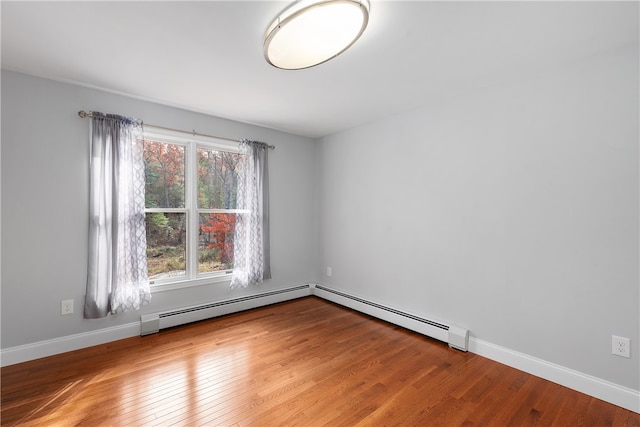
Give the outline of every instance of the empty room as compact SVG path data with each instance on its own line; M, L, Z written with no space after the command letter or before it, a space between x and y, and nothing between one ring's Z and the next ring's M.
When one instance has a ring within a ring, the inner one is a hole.
M0 302L1 422L3 426L530 426L640 426L640 3L636 1L495 1L294 0L290 1L1 1Z

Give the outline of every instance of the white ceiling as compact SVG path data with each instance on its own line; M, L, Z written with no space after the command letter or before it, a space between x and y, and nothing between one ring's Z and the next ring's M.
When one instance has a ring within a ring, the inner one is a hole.
M517 79L587 56L638 43L638 2L531 2L383 1L371 0L370 25L360 40L348 51L334 60L308 70L284 71L269 66L263 58L263 36L272 19L288 5L286 1L235 1L165 2L1 2L2 68L43 77L95 87L179 107L314 138L452 97L509 79Z

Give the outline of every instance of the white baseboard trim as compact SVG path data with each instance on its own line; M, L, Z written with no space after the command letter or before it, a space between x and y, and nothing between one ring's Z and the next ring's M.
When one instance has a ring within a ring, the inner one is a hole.
M640 414L640 391L629 388L577 371L519 352L490 343L474 337L469 337L469 351L487 358L572 389Z
M640 391L632 389L574 370L476 338L470 336L469 340L468 351L539 377L635 412L640 414ZM447 336L432 335L431 330L425 331L412 325L397 321L398 316L389 315L383 310L371 309L364 304L353 303L339 295L333 296L316 288L316 284L310 284L313 295L329 300L356 310L364 312L372 316L388 322L397 324L413 331L447 342Z
M124 325L116 326L67 336L4 349L0 353L0 366L6 366L67 352L136 336L140 334L140 322L133 322Z
M492 360L578 391L640 414L640 391L629 388L522 353L473 337L469 337L469 351ZM140 335L140 322L133 322L127 324L38 342L4 349L0 351L0 366L7 366L53 355ZM309 283L310 289L308 293L323 299L323 295L315 294L315 283Z
M2 367L63 353L141 335L141 323L137 321L123 325L86 332L32 343L0 350L0 363ZM251 295L237 298L240 302L229 306L229 308L218 309L215 313L211 313L211 317L242 311L267 305L286 301L292 299L311 295L310 284L304 284L263 294ZM278 292L291 289L296 291L290 294ZM191 320L202 320L195 318ZM307 289L298 289L305 287Z

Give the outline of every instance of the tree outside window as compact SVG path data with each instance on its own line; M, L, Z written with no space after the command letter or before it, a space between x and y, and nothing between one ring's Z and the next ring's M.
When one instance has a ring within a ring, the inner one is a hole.
M187 280L203 276L228 273L233 267L233 242L237 210L236 203L238 175L243 156L236 152L223 150L219 147L191 141L165 141L145 138L144 144L147 253L149 278L153 281Z

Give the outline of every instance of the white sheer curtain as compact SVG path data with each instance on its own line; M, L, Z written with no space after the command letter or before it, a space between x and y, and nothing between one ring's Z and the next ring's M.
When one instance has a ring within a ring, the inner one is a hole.
M249 286L271 278L269 247L270 243L269 225L268 154L269 145L259 142L242 140L240 147L241 153L245 154L238 177L237 208L247 212L237 214L234 238L234 263L231 284L232 288Z
M138 309L150 301L151 295L147 272L144 203L145 188L142 137L142 122L134 119L108 114L94 112L91 127L90 225L87 285L84 312L84 318L101 318L109 314Z

